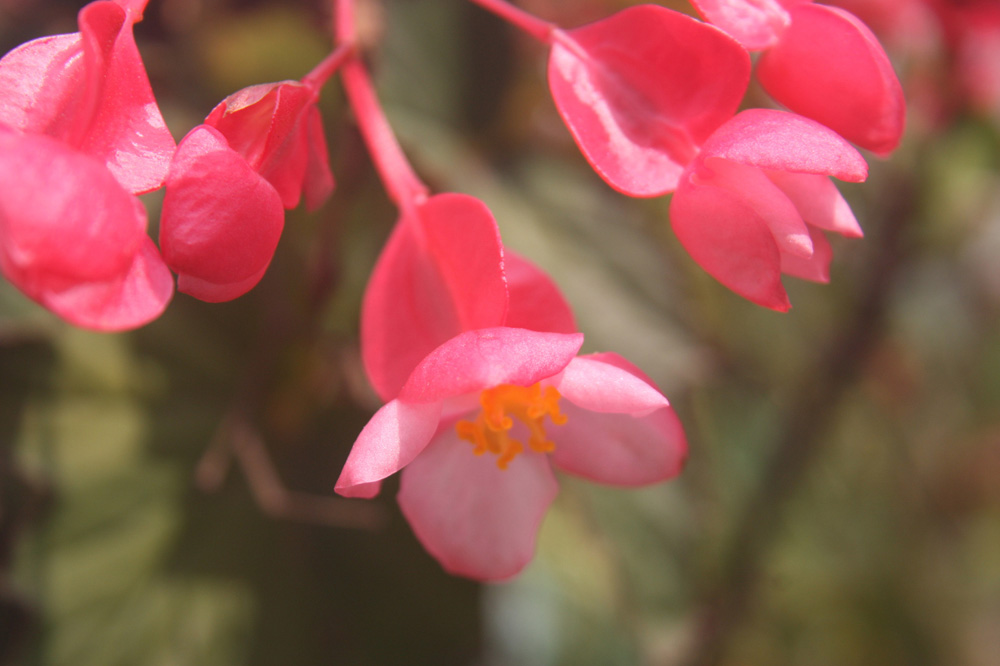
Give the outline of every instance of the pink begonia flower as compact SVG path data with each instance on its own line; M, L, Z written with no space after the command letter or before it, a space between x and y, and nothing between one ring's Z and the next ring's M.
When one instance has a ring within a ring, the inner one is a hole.
M100 161L46 136L20 133L0 124L0 271L26 295L77 326L110 332L142 326L160 315L173 294L173 280L146 231L146 213L138 198L124 190Z
M736 112L750 78L750 56L737 42L717 28L660 6L643 5L629 8L597 22L571 30L554 29L548 69L549 84L557 108L591 166L615 189L631 196L658 196L674 190L684 169L710 134Z
M195 128L183 139L171 163L161 217L160 242L167 263L178 275L178 290L208 302L229 301L247 292L261 280L274 255L284 223L284 209L296 208L304 194L308 209L320 206L333 191L334 181L329 167L326 142L318 107L319 86L308 77L301 82L290 81L252 86L229 96L208 115L204 124Z
M849 207L827 176L856 181L865 179L868 169L858 152L829 129L795 114L756 109L733 116L749 80L750 62L745 48L717 28L661 7L639 5L573 31L554 30L548 78L558 109L592 167L613 187L631 196L650 196L676 190L671 207L671 222L682 244L705 269L729 288L757 303L781 311L791 307L780 281L781 272L816 281L828 281L832 250L820 228L858 237L862 233Z
M361 327L362 354L368 378L384 401L395 397L416 365L435 348L463 331L504 325L546 331L567 333L576 331L572 313L550 277L526 260L502 246L496 222L485 204L471 196L449 193L427 198L402 215L381 254L370 279L363 301Z
M804 0L691 0L701 14L739 40L750 50L764 50L757 64L756 77L773 98L794 112L819 121L854 143L885 157L898 146L905 124L905 103L901 86L887 55L875 36L861 20L845 10Z
M829 177L858 183L867 177L867 165L859 153L840 136L818 123L790 113L775 110L751 109L740 113L716 131L703 147L695 161L689 165L671 202L670 217L676 235L695 261L722 283L757 304L784 312L791 306L780 280L781 273L819 282L828 282L832 249L821 230L832 231L852 238L863 235L855 217Z
M163 312L173 293L173 282L155 246L146 235L146 213L135 195L161 186L175 145L156 104L132 34L132 25L141 18L144 0L125 2L98 1L85 6L79 13L80 32L41 38L22 45L0 59L0 238L0 271L25 294L75 325L103 331L127 330L147 323Z
M416 366L396 398L380 408L358 437L335 488L347 497L371 497L378 493L382 480L402 469L398 503L422 545L451 573L483 580L506 579L518 573L533 557L537 532L557 489L552 467L601 483L636 487L668 480L678 474L688 450L683 430L667 400L646 377L622 358L609 353L577 357L583 335L539 332L518 328L496 327L463 332L434 350Z

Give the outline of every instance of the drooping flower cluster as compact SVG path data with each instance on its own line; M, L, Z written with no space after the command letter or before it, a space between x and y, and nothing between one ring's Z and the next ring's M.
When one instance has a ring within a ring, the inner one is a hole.
M379 104L356 43L352 0L334 0L337 49L302 80L254 85L227 97L176 145L161 118L131 32L149 0L97 0L80 11L80 32L31 41L0 59L0 271L26 294L74 324L101 330L121 330L146 324L162 312L173 293L172 269L180 291L210 303L237 298L261 281L280 241L286 208L319 206L334 189L317 99L324 82L339 71L353 112L399 218L366 289L361 317L361 353L370 382L385 403L359 435L335 488L346 497L373 497L386 477L401 471L400 505L421 543L450 571L484 580L516 575L532 557L537 530L557 490L553 468L606 484L635 486L665 481L678 473L688 450L684 432L666 398L640 370L615 353L577 355L584 340L558 287L541 269L503 246L496 221L483 203L463 194L431 194L404 157ZM630 7L590 25L564 30L500 0L472 0L549 45L548 83L559 113L589 164L613 189L633 197L672 195L669 219L680 242L704 269L738 294L776 311L790 308L781 274L826 282L833 253L825 231L858 238L862 229L830 177L858 183L867 177L867 164L852 143L884 157L897 147L903 131L904 106L900 85L877 39L853 13L804 0L693 0L706 22L653 4ZM784 109L740 109L753 70L748 49L763 51L755 68L758 81ZM165 186L158 249L146 234L146 214L136 195Z

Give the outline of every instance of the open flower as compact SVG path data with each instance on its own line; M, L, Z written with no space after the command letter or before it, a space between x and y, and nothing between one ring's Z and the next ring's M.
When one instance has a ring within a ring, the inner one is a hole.
M100 1L86 5L79 13L80 32L37 39L17 47L0 60L0 271L25 294L77 326L113 332L143 325L160 315L173 294L173 282L160 254L146 234L146 213L136 195L160 187L175 145L156 104L132 34L132 25L141 18L144 0Z
M397 396L378 411L358 437L336 486L337 493L350 497L372 497L379 491L382 479L402 470L398 503L421 543L449 572L483 580L505 579L518 573L533 557L537 532L546 511L558 491L552 467L604 484L639 486L668 480L679 472L687 451L683 431L666 398L635 368L613 353L578 357L582 334L545 333L504 326L463 332L434 350L416 366Z
M771 96L789 109L824 124L859 146L884 156L892 152L901 140L905 119L905 104L901 86L887 55L875 36L861 20L846 10L805 0L691 0L701 14L736 38L749 50L764 50L757 64L756 77Z

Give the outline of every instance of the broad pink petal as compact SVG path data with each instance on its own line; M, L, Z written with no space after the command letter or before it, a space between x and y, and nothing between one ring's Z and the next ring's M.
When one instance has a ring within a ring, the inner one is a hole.
M506 327L499 327L465 332L448 341L433 351L416 367L398 395L401 400L417 403L429 403L476 392L503 384L528 386L561 372L575 356L583 342L583 334L546 333Z
M834 132L816 122L795 114L769 109L748 109L735 116L718 129L703 146L702 158L716 157L772 170L829 175L850 182L862 182L868 175L867 165L858 151Z
M26 132L47 134L103 161L125 189L137 194L158 188L163 182L175 144L156 105L146 73L132 34L132 23L123 7L109 0L89 3L79 14L80 33L42 38L22 45L0 60L0 121Z
M503 269L503 250L495 220L482 202L467 195L443 194L432 197L417 207L415 214L401 219L384 249L372 274L364 297L361 326L362 355L370 381L384 401L395 397L416 365L434 349L463 331L502 325L507 312L508 298Z
M547 428L547 432L555 443L555 449L551 455L553 464L561 470L600 483L623 486L640 486L668 480L680 472L687 455L687 443L680 421L671 407L663 407L641 418L621 413L594 413L569 404L562 408L568 419L565 425Z
M81 149L104 161L123 187L137 194L153 190L161 186L166 175L175 145L154 98L144 65L135 43L130 21L119 18L120 9L113 2L94 2L81 10L79 20L85 46L84 58L87 69L87 94L96 96L95 106L78 144ZM76 94L79 104L87 98L79 90Z
M453 428L445 428L434 440L402 473L398 500L402 511L420 542L450 573L481 580L499 580L509 578L522 570L533 558L538 530L548 508L559 490L546 457L532 453L518 455L505 471L498 469L493 456L473 454L471 445L457 437Z
M644 378L636 375L624 368L607 362L600 357L581 356L574 358L552 383L564 399L584 410L601 413L619 413L634 416L642 416L667 406L669 401Z
M717 26L736 39L748 50L758 50L766 48L774 43L790 22L789 14L778 0L692 0L692 4L706 20Z
M351 451L335 487L336 492L344 496L370 498L378 493L381 480L393 474L411 462L427 446L438 427L441 411L441 403L413 404L392 400L379 409L361 432Z
M67 321L81 327L105 332L129 330L145 325L160 316L172 297L174 288L172 276L152 240L144 236L140 248L127 272L118 278L104 283L83 283L61 291L44 292L37 297L40 302Z
M811 257L806 258L789 254L783 252L781 256L781 271L786 274L803 279L821 283L828 283L830 278L829 268L833 255L831 246L823 231L816 228L810 227L814 251Z
M679 420L671 407L663 407L643 416L591 412L572 403L562 403L563 412L568 416L567 423L547 430L557 446L551 457L553 463L562 470L600 483L629 486L643 485L666 480L678 474L687 454L687 440ZM616 368L645 382L659 394L656 384L635 365L615 353L599 353L573 359Z
M526 259L506 248L504 258L504 268L509 294L509 305L505 325L514 328L525 328L531 330L564 333L574 333L578 330L570 307L555 283L546 273Z
M711 158L697 171L701 181L707 184L728 189L754 210L761 219L768 225L781 252L804 257L812 256L813 248L808 228L792 201L759 168L722 159Z
M810 225L846 236L859 238L863 236L863 232L847 202L829 177L817 174L795 173L780 171L769 171L767 175L793 203L805 221Z
M684 179L671 201L670 216L672 226L679 240L694 260L711 275L737 293L762 306L781 311L789 310L790 304L780 280L780 254L772 234L765 221L739 197L728 190L699 182L693 176Z
M790 9L792 22L779 41L761 56L756 70L757 76L764 88L779 102L795 112L816 120L860 146L884 156L893 151L899 143L904 128L905 106L902 89L887 55L872 32L854 15L839 8L818 4L803 4Z
M44 291L65 289L83 282L101 282L117 278L127 271L146 236L146 213L138 199L126 192L103 165L92 157L77 152L60 142L41 135L21 134L0 125L0 265L8 277L33 298Z
M568 31L555 31L548 71L550 90L561 115L589 163L610 186L631 196L656 196L674 190L685 165L693 158L702 142L737 109L749 79L750 65L748 53L720 30L678 12L651 4L628 8L598 22Z
M222 135L216 129L203 125L191 131L180 144L171 167L161 215L160 244L167 264L180 275L179 289L201 299L213 302L229 300L243 294L259 280L271 260L282 231L284 214L280 199L272 186L249 167L244 159L229 147Z

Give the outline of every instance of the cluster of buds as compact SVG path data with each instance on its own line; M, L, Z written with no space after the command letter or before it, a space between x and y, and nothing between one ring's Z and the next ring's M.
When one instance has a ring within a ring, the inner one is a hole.
M229 96L175 146L160 116L131 33L148 0L97 0L80 11L80 33L39 39L15 49L0 61L0 271L26 294L74 324L100 330L121 330L143 325L162 313L173 292L172 270L180 291L211 303L237 298L259 283L283 232L284 209L319 206L332 192L333 182L317 101L322 87L336 72L399 219L376 264L363 300L360 339L365 370L384 405L360 433L336 486L338 494L372 498L385 478L402 471L399 504L421 542L450 572L481 579L509 578L530 562L539 525L557 490L553 467L600 483L640 487L678 475L687 453L686 437L674 411L649 376L615 353L577 355L584 340L558 287L540 268L503 246L496 220L481 201L461 193L432 194L410 166L379 104L357 47L353 0L334 0L335 50L302 80L258 85ZM706 22L656 5L637 5L584 27L562 29L501 0L472 0L550 47L548 80L556 107L589 164L613 189L632 197L672 195L669 217L678 238L694 259L725 286L756 303L779 311L790 308L780 275L827 281L832 253L825 231L858 238L861 228L831 179L862 182L868 166L852 143L885 157L898 145L905 113L901 88L878 41L858 18L844 10L803 0L694 0ZM763 51L755 72L763 88L788 109L739 109L751 77L750 49ZM135 195L165 186L158 249L147 236L145 211Z

